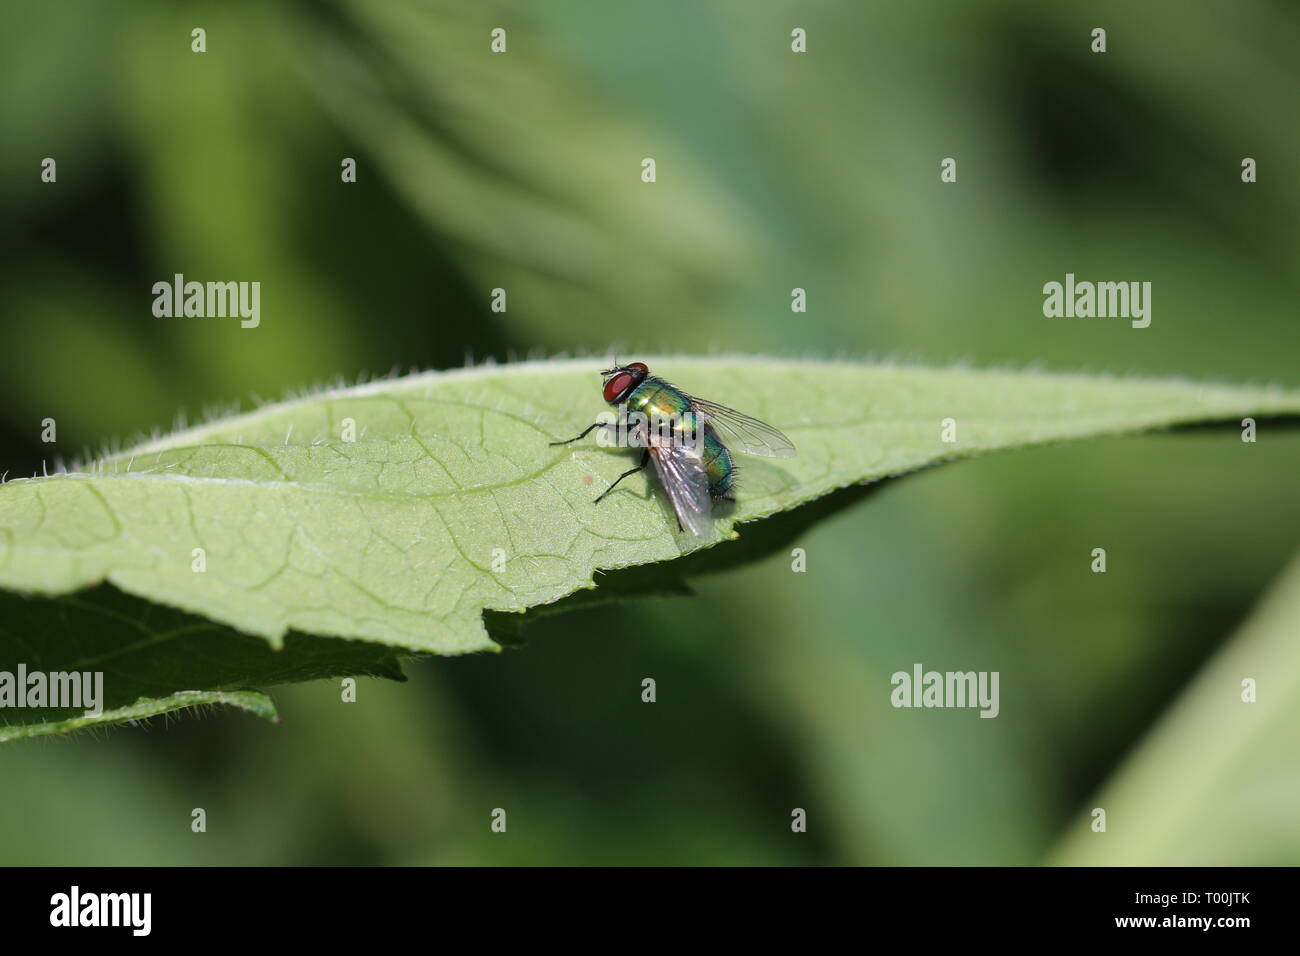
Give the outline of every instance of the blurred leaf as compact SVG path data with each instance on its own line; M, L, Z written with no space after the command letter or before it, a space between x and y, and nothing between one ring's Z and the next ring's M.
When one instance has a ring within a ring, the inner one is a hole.
M689 389L753 411L788 431L800 449L793 460L748 459L738 502L703 540L679 533L673 516L641 475L596 508L591 499L628 465L625 451L591 445L548 446L587 425L596 411L594 361L540 362L427 374L310 395L181 432L97 462L84 472L10 482L0 490L0 586L54 597L107 581L128 594L188 611L266 639L290 667L299 649L283 645L289 628L425 653L455 654L496 648L484 626L483 611L522 612L595 586L597 572L681 558L738 536L732 526L787 511L836 491L981 451L1259 414L1300 413L1300 395L1282 390L1093 377L740 358L678 359L651 362ZM785 538L761 533L752 538L759 551ZM956 441L941 440L946 418L955 421ZM742 543L723 564L748 557ZM202 549L203 573L194 572L196 549ZM340 437L353 426L355 442Z
M1067 865L1143 865L1214 866L1235 864L1246 858L1258 865L1292 866L1300 857L1300 829L1295 812L1295 796L1300 783L1300 658L1294 645L1300 630L1300 560L1295 561L1242 629L1206 667L1104 789L1077 816L1051 863ZM1090 812L1095 806L1106 810L1106 832L1092 832ZM1258 700L1243 702L1243 680L1253 680Z
M283 54L324 111L358 143L360 180L385 178L457 258L487 301L493 287L509 289L510 321L522 342L601 348L609 339L602 322L615 313L627 335L695 332L700 316L732 308L750 262L779 247L732 192L729 172L710 174L683 139L666 129L645 127L635 112L619 109L546 35L546 11L528 5L485 3L472 6L440 0L415 5L396 0L369 0L328 7L298 5L285 9ZM490 30L507 25L509 50L504 56L490 52ZM643 183L641 162L648 156L657 162L657 181Z

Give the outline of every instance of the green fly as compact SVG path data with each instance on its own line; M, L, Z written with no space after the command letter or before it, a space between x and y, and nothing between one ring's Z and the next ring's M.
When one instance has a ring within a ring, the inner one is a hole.
M737 473L730 449L756 456L786 458L797 454L793 443L775 428L723 405L695 398L663 379L651 375L645 363L635 362L602 371L605 402L620 409L615 422L597 421L574 438L551 445L565 445L583 438L596 428L618 430L626 444L644 449L638 466L621 474L594 502L598 503L607 496L622 480L645 469L652 461L680 528L702 537L707 533L714 500L732 502Z

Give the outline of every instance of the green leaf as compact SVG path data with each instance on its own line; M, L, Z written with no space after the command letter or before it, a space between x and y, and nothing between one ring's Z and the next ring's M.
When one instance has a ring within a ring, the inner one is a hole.
M538 362L428 374L311 394L161 438L98 461L81 472L7 482L0 490L0 587L26 594L30 620L0 633L0 661L78 661L87 654L35 652L82 638L97 627L70 617L67 595L107 582L134 603L119 617L140 617L151 637L104 629L93 657L125 650L114 698L165 701L174 690L225 689L347 673L396 673L395 653L455 654L499 648L499 641L517 640L520 614L542 605L567 608L612 595L683 592L683 576L735 564L789 543L810 522L866 493L862 485L947 460L998 449L1162 427L1300 414L1300 393L1280 389L1072 375L744 358L651 358L651 368L691 392L735 406L785 430L800 450L792 460L743 458L738 502L717 514L711 538L681 535L662 497L646 474L630 479L598 506L591 501L628 467L631 452L584 442L557 448L547 443L574 436L602 411L597 359ZM142 609L152 605L195 618L153 621ZM110 588L88 600L100 617L115 605ZM1249 467L1251 445L1226 437L1230 449ZM264 638L261 659L243 634ZM46 623L64 615L64 632Z
M1078 815L1051 862L1062 865L1115 866L1138 865L1221 866L1249 859L1264 865L1291 866L1300 855L1300 828L1296 824L1295 797L1300 780L1300 658L1294 645L1300 630L1300 561L1297 557L1245 625L1206 666L1105 787ZM1106 832L1092 832L1092 808L1106 810ZM1255 684L1253 703L1244 699L1247 678Z
M184 710L207 706L224 705L242 709L271 721L278 721L274 706L267 696L258 692L180 691L161 698L142 698L134 704L104 711L94 716L79 716L10 725L0 725L0 743L34 736L69 733L76 730L140 720Z
M197 616L125 594L109 586L103 585L74 594L41 599L0 591L0 674L18 675L20 665L29 673L103 673L101 714L87 718L83 708L0 707L0 740L118 723L208 704L229 704L273 720L276 711L267 697L247 689L320 678L365 675L405 680L395 650L379 645L289 633L283 652L274 651L266 642Z

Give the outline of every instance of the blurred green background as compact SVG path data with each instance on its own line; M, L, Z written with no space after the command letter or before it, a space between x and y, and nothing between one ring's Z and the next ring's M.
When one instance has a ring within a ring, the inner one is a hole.
M1300 386L1297 9L1283 2L906 3L663 2L126 2L9 0L0 12L0 470L29 475L53 452L39 441L42 418L55 417L64 459L208 410L342 377L565 351L736 350L1170 374ZM959 463L894 483L807 534L808 573L791 574L788 555L698 581L698 597L642 601L538 621L523 650L410 665L408 685L362 682L358 704L342 705L333 682L278 689L282 726L227 713L0 749L0 863L1072 863L1071 839L1092 839L1088 862L1298 863L1296 723L1264 728L1249 761L1223 771L1188 825L1156 834L1112 819L1107 835L1088 832L1097 793L1129 759L1195 675L1224 647L1297 546L1300 436L1266 424L1252 446L1227 429L1041 449ZM935 670L1000 670L1002 715L891 709L889 675L919 662ZM1153 324L1043 318L1041 286L1069 272L1083 279L1152 281ZM152 284L173 275L262 282L262 324L152 317ZM1192 806L1191 782L1169 771L1138 797L1151 806ZM1273 629L1282 667L1296 668L1296 620ZM1174 722L1170 746L1192 753L1205 742ZM1108 574L1088 572L1093 547L1108 549ZM508 53L489 53L491 28L508 30ZM508 810L509 833L489 833L492 808ZM658 680L659 703L640 703L641 678ZM808 833L790 833L791 808L808 809ZM207 809L208 833L190 833L190 808ZM939 183L942 158L958 160L958 183ZM1259 183L1239 181L1244 156L1259 161ZM791 28L807 29L808 53L790 53ZM58 160L58 184L39 182L45 156ZM808 290L808 313L790 313L792 288ZM1089 52L1095 26L1108 29L1108 53ZM358 183L340 183L342 158L357 159ZM658 182L640 182L644 156L657 159ZM192 28L207 30L207 53L190 52ZM489 311L495 287L509 292L507 313ZM1218 705L1240 707L1233 678Z

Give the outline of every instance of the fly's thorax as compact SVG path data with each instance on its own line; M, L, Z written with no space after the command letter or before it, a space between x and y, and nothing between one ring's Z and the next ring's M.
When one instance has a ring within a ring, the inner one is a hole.
M637 387L618 410L621 426L626 430L627 444L637 447L655 446L662 448L668 447L699 457L704 455L705 429L686 395L668 383L652 377Z
M672 384L653 376L649 376L625 399L628 410L642 413L648 417L653 415L668 416L676 414L685 414L691 411L690 399Z

